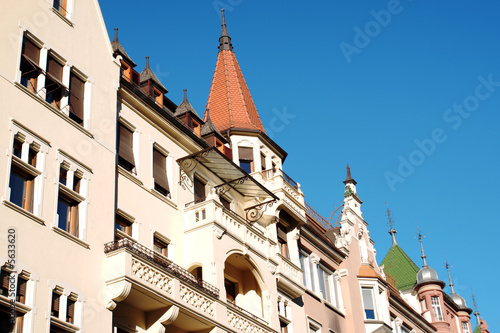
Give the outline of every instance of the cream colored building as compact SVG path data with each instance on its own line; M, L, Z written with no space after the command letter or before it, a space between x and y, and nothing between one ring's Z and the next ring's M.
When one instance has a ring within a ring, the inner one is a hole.
M201 117L190 104L186 95L179 105L167 98L168 91L148 65L139 73L117 36L110 42L97 0L24 1L1 12L0 86L1 122L0 146L5 153L0 159L1 218L0 243L0 331L21 333L36 332L134 332L211 333L234 332L261 333L401 332L404 325L416 332L436 332L435 328L408 304L401 293L389 284L375 257L375 250L362 214L355 181L348 175L345 184L344 203L339 228L330 229L305 201L300 186L282 171L287 153L267 136L232 48L224 17L215 70L205 112Z

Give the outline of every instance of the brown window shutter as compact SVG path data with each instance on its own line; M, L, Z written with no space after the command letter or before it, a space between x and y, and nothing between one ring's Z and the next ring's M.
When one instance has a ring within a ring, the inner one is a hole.
M69 96L70 112L76 116L83 121L84 111L84 84L85 84L82 80L72 73L71 72L70 85L70 98Z
M239 154L239 159L242 160L253 161L253 148L245 147L240 147L238 148Z
M135 162L133 154L133 133L127 128L123 125L119 124L120 129L119 136L119 141L118 150L119 156L134 166L135 166Z
M26 296L26 288L27 282L26 280L22 278L18 278L18 295L22 296Z
M169 187L167 175L166 164L166 157L156 149L153 149L153 176L156 183L168 192L169 192Z
M52 311L58 312L59 311L60 299L60 295L54 292L53 291L52 298Z
M205 184L195 177L194 180L194 196L195 202L199 202L204 200L205 198Z
M63 70L63 66L51 57L49 56L48 60L47 71L54 80L54 77L57 81L57 83L62 85Z
M74 323L75 301L73 300L68 299L67 312L68 322L73 323Z
M277 233L278 238L279 238L286 242L287 240L286 230L282 225L278 224Z
M8 293L9 285L9 273L3 270L1 270L1 277L2 289L6 289L5 292Z
M24 38L23 53L23 55L30 59L32 61L37 64L39 63L40 49L30 41L26 38Z

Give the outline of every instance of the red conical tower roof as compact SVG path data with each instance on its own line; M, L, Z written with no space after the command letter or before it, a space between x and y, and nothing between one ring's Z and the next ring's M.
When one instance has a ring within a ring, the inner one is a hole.
M225 23L224 10L222 10L222 30L220 39L219 52L210 90L207 102L206 109L210 109L210 117L212 121L221 132L231 128L255 130L265 131L254 103L232 48L231 40L227 32L227 28Z

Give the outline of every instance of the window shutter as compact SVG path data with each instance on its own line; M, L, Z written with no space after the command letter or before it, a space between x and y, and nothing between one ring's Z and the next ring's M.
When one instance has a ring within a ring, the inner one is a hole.
M286 232L284 227L282 225L278 224L277 233L278 238L279 238L286 242L287 240Z
M2 270L1 273L1 277L2 289L6 289L5 293L6 292L9 292L7 291L9 288L9 275L6 271Z
M70 323L74 323L74 315L75 305L75 301L73 300L68 299L67 314L68 320Z
M39 61L40 49L30 41L26 38L24 38L23 55L27 57L28 58L36 64L39 64Z
M47 71L51 78L56 80L56 81L59 85L63 86L62 82L63 70L63 66L56 61L51 57L49 57L48 60Z
M119 141L119 145L118 150L119 152L119 156L134 166L135 166L135 162L133 154L133 133L127 128L124 125L120 124Z
M194 178L194 194L195 198L194 198L196 202L203 201L205 198L205 184L198 179L196 178Z
M166 166L166 157L157 150L153 148L153 175L155 182L163 188L169 193L169 189Z
M52 311L57 312L59 311L60 299L60 295L54 292L53 291L52 298Z
M85 83L79 78L75 75L71 74L70 83L70 98L69 96L70 112L76 116L83 121L84 111L84 87Z
M22 296L26 296L26 288L27 282L26 280L22 278L18 278L18 295Z
M240 160L244 160L253 161L253 148L247 147L239 147L239 158Z

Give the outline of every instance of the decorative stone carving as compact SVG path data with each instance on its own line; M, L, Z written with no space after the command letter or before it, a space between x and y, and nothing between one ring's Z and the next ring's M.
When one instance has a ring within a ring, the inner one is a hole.
M242 332L249 333L266 333L273 332L270 330L266 330L253 323L247 319L228 309L228 313L227 313L229 325Z
M213 231L216 237L220 240L223 236L226 231L225 229L220 226L216 224L213 224Z
M186 286L181 283L180 286L180 296L182 300L191 305L197 308L203 312L209 315L214 316L214 302L208 298L190 288Z
M267 263L268 268L273 275L276 273L277 268L277 264L273 262L269 261Z
M173 280L169 276L150 266L138 260L134 259L132 261L132 273L141 279L151 284L156 286L161 289L170 294L172 293L173 284Z

